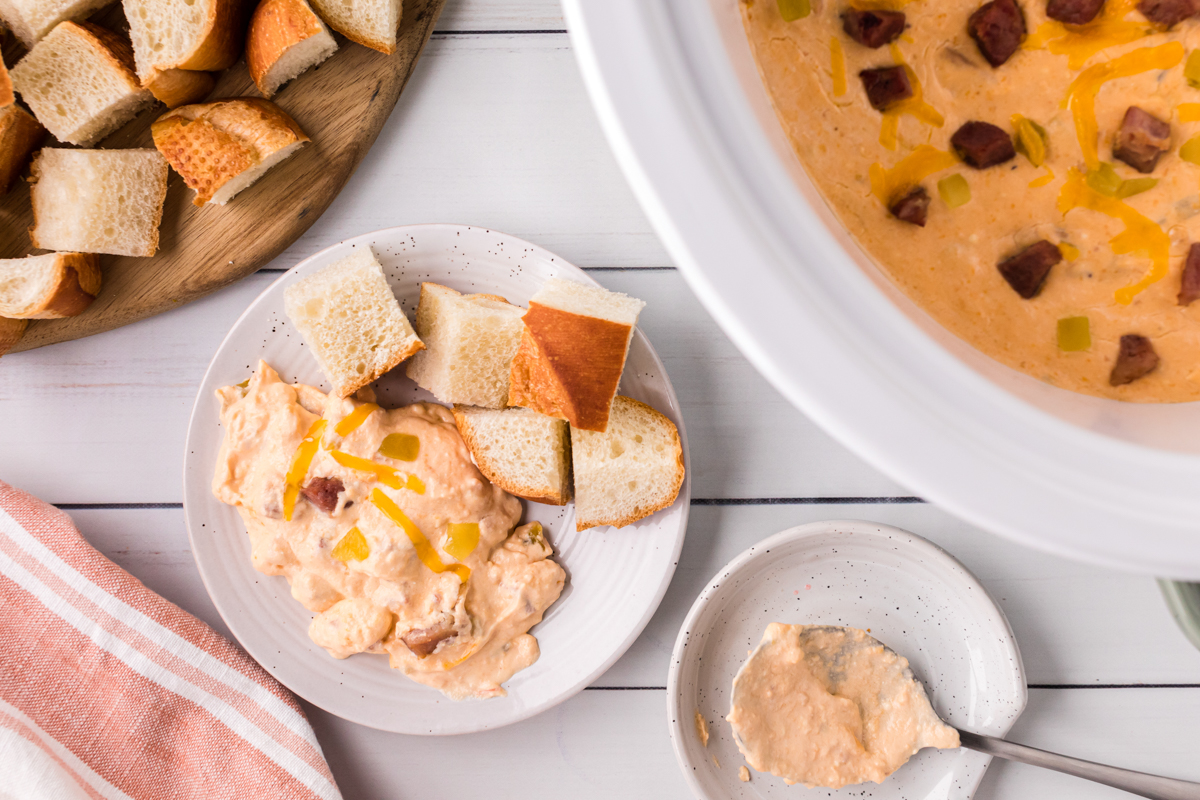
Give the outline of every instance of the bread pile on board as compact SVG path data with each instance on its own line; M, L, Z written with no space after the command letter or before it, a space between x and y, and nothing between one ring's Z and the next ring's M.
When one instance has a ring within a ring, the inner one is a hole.
M232 66L244 53L251 76L263 97L271 98L288 82L330 57L339 47L330 30L383 53L395 52L401 15L401 0L319 0L314 8L305 0L121 0L129 31L109 30L86 19L113 0L0 0L0 41L9 29L27 52L8 66L0 58L0 195L28 169L35 222L29 233L33 247L55 251L60 258L0 259L0 356L17 342L30 319L41 318L49 298L73 297L52 303L55 318L83 313L99 291L99 267L89 272L86 288L71 284L83 274L60 267L75 257L86 256L94 267L100 254L149 257L157 253L169 167L180 174L198 205L225 204L311 140L296 121L270 99L242 97L205 102L216 84L214 73ZM151 128L155 149L101 151L94 146L148 108L159 115Z
M415 328L409 324L370 248L361 248L285 289L285 309L339 397L349 396L408 359L407 377L452 407L458 430L484 477L511 494L544 504L565 505L574 498L576 530L602 526L625 527L675 503L686 472L677 426L650 405L616 394L643 301L596 287L555 278L546 281L525 310L494 294L465 295L437 283L422 283Z

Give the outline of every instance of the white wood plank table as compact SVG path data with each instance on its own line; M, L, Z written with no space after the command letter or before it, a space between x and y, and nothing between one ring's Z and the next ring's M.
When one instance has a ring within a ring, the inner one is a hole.
M416 74L376 144L344 192L305 236L261 273L195 304L107 334L4 358L0 368L0 477L68 510L91 542L154 589L224 632L191 559L181 511L181 460L186 423L203 370L228 327L277 273L342 238L396 224L455 221L502 230L537 242L590 271L601 283L649 302L640 323L663 358L679 394L692 445L693 509L685 549L671 589L646 631L622 660L581 695L526 723L486 734L435 739L379 733L306 708L347 799L591 797L682 798L689 795L670 748L665 718L665 674L674 637L693 599L721 565L756 540L803 521L863 517L908 528L939 543L968 565L999 600L1017 632L1032 689L1029 707L1011 735L1016 740L1114 764L1200 780L1200 656L1174 628L1152 579L1083 566L1016 547L923 503L832 441L777 395L735 350L692 296L644 218L608 151L580 80L555 0L451 0ZM1035 769L996 762L976 795L983 798L1116 798L1122 793Z

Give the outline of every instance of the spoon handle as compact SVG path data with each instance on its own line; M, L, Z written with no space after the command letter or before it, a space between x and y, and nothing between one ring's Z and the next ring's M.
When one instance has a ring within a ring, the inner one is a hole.
M1113 767L1057 754L993 737L960 731L961 745L967 748L1010 760L1046 768L1079 777L1127 791L1154 800L1200 800L1200 783L1174 779Z

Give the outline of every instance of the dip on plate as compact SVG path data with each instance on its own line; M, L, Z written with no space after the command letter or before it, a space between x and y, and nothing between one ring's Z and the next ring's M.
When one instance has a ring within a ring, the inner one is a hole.
M503 682L538 659L538 642L528 631L560 595L566 578L537 522L519 526L521 501L488 482L475 466L447 408L426 402L386 411L365 395L343 399L306 385L286 383L264 361L245 385L218 389L224 435L212 486L217 499L236 507L248 530L252 562L259 572L287 577L293 597L315 615L308 635L337 659L364 652L389 655L391 666L455 699L504 696Z
M868 781L880 783L923 747L954 748L960 746L958 731L942 722L932 708L922 685L915 680L907 661L858 628L769 623L761 641L734 678L731 709L727 717L739 749L752 768L782 777L786 783L836 788Z

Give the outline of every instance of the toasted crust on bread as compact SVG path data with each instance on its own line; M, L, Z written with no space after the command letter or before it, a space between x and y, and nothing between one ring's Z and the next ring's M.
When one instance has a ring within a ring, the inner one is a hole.
M532 302L524 318L525 330L511 369L509 404L530 408L544 414L565 419L575 428L602 432L606 429L612 400L618 387L633 326L561 310Z
M676 426L665 416L645 403L618 395L614 400L609 430L603 433L571 429L571 450L575 489L576 529L580 531L603 525L623 527L673 505L684 482L685 472L681 441Z
M565 421L520 408L484 409L457 404L452 408L456 425L478 468L490 482L509 493L531 501L551 505L565 506L571 499L570 464L570 434Z
M6 353L14 346L24 333L28 325L28 320L20 319L13 319L0 317L0 357Z
M197 103L207 98L215 87L216 81L214 75L208 72L179 69L155 70L151 75L142 80L143 86L151 92L157 100L161 102L169 109L174 109L182 105Z
M207 0L205 12L191 38L191 45L186 51L165 57L158 55L154 47L154 33L146 19L154 19L161 23L156 16L163 13L161 0L123 0L126 16L130 22L130 32L137 58L137 74L143 79L149 78L157 71L176 69L195 71L218 71L230 67L239 58L243 49L247 3L243 0Z
M257 6L251 19L246 42L246 61L251 76L260 92L269 98L285 83L329 57L336 49L337 45L325 25L305 0L262 0Z
M294 120L275 104L259 98L240 98L204 104L183 106L168 112L151 125L155 147L196 193L194 204L200 206L212 201L222 205L309 139Z
M328 25L354 42L386 54L392 54L396 48L396 34L402 20L403 12L401 0L375 0L371 2L354 2L350 0L313 0L317 11Z
M2 58L0 58L0 108L13 104L15 101L11 79Z
M6 193L15 179L19 176L47 135L47 131L33 116L14 103L0 107L0 194Z
M98 255L82 253L54 253L46 255L0 260L0 316L16 319L56 319L78 315L89 307L99 292L101 281ZM33 294L25 287L33 287Z

